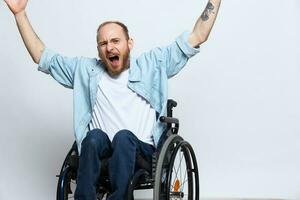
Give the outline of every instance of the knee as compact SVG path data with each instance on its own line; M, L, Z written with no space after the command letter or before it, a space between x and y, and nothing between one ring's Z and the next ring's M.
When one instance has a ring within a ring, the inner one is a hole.
M105 133L99 129L94 129L90 131L89 131L84 139L82 143L82 147L85 148L96 148L97 146L101 145L101 142L105 141L106 137L107 137Z
M128 145L134 143L135 143L136 137L131 131L124 129L125 130L121 130L116 133L113 139L113 143L112 141L113 146L118 145L118 146L121 145Z

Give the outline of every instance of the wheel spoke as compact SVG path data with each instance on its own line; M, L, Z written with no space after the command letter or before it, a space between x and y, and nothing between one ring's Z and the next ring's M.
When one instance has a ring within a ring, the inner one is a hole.
M173 189L175 182L178 178L178 172L180 172L180 179L178 180L182 180L181 167L181 165L183 157L183 152L182 154L181 150L179 150L181 155L179 156L180 160L179 158L179 164L176 170L175 166L174 164L173 168L175 172L175 176L172 186ZM176 158L175 159L176 161Z
M168 199L173 200L177 199L186 200L199 200L199 191L198 172L196 160L191 146L178 135L171 135L166 141L163 146L158 160L157 167L157 172L155 176L155 185L153 190L154 192L154 199ZM163 164L167 164L168 168L165 182L161 183L163 172L162 168Z
M182 181L181 185L180 185L182 189L183 192L184 189L184 183L188 181L186 180L188 180L186 174L187 176L187 170L185 170L184 179L184 181Z

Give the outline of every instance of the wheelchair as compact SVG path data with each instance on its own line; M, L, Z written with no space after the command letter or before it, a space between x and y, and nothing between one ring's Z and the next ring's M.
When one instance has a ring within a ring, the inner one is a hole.
M199 176L197 163L195 154L190 144L177 134L179 129L179 120L172 117L173 108L177 106L177 102L169 98L167 105L167 116L160 117L160 121L167 124L167 128L161 136L156 150L152 157L152 162L150 163L144 160L142 156L138 155L137 154L136 161L138 168L132 178L128 186L126 199L130 200L134 200L134 190L138 190L153 189L153 200L181 200L185 199L190 200L199 200ZM76 143L75 141L72 147L66 156L58 176L56 200L61 200L74 199L74 195L76 187L76 179L79 160L78 152ZM108 176L108 162L104 158L101 165L101 174L97 186L97 200L105 199L112 193Z

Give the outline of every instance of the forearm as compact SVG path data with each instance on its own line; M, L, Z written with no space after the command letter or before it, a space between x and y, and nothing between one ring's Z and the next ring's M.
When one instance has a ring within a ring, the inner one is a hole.
M40 60L42 53L45 48L45 46L43 43L36 34L33 29L28 19L25 11L23 11L16 14L15 15L16 22L20 33L24 43L26 47L34 62L38 64Z
M222 0L209 0L207 4L205 9L202 14L198 19L191 34L189 38L189 42L193 47L197 47L198 46L207 40L215 21L217 16L221 1Z

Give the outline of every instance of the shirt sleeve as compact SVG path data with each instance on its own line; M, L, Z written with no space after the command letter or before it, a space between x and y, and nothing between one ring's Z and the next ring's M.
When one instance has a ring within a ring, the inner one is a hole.
M170 78L178 73L186 64L189 59L200 51L200 47L198 48L193 48L188 42L188 37L190 33L186 31L181 34L173 43L166 47L163 51L163 60L165 64L167 76Z
M190 58L199 52L200 52L200 47L196 48L194 48L190 45L188 41L188 37L190 33L186 31L181 34L174 42L167 46L166 47L156 48L150 51L151 52L147 55L149 56L153 62L153 59L157 61L155 62L160 64L157 65L162 69L159 70L164 70L166 73L168 78L170 78L178 73L186 64L189 58Z
M68 88L73 88L74 77L75 71L80 62L80 58L76 57L73 58L65 57L47 48L46 47L44 51L43 52L39 63L38 70L50 75L57 81L64 86Z
M187 31L183 33L176 39L176 42L179 47L185 55L189 58L190 58L200 52L200 46L196 48L192 47L188 41L188 38L190 34L191 33Z

